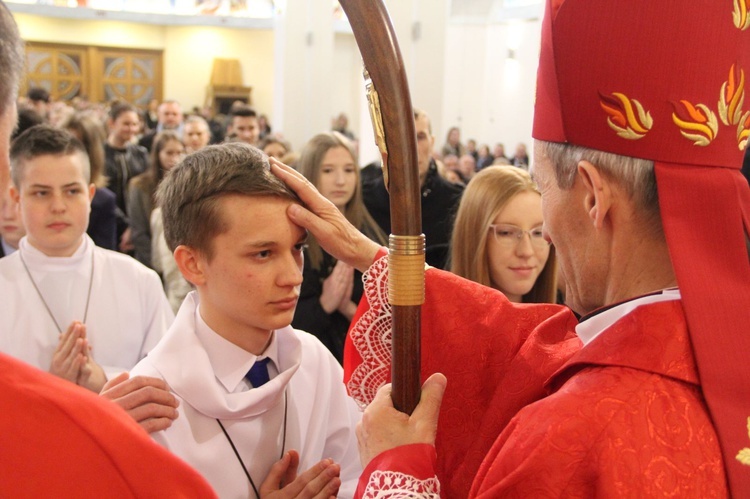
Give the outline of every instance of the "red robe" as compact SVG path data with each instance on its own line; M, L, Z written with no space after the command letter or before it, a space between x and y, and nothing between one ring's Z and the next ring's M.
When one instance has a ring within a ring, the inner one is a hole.
M578 321L568 309L551 305L513 305L501 294L433 268L427 272L426 300L422 316L423 379L438 371L447 375L448 386L441 409L436 447L415 445L398 448L377 456L364 472L357 494L369 498L375 491L408 490L406 482L425 491L425 481L438 476L443 497L649 496L662 495L713 497L727 495L719 446L702 397L680 301L644 305L622 319L583 349L573 330ZM376 342L361 339L368 325L378 322L367 311L352 330L352 347L346 356L351 390L359 395L368 365L384 370L363 345L371 346ZM383 279L385 272L382 262L364 295L382 317L388 308L379 303L371 283Z
M184 462L156 444L143 429L118 406L66 381L55 377L0 353L0 448L4 457L0 472L0 495L16 497L88 497L133 498L139 497L204 498L216 497L208 483Z

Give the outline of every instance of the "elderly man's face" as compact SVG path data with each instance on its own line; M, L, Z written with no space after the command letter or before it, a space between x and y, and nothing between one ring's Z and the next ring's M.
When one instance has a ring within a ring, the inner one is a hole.
M571 189L561 189L556 181L554 166L539 144L535 144L533 176L542 194L542 209L545 237L555 245L558 264L566 282L566 304L579 314L588 313L604 304L603 276L605 272L605 254L597 245L598 239L586 209L585 192L578 178Z

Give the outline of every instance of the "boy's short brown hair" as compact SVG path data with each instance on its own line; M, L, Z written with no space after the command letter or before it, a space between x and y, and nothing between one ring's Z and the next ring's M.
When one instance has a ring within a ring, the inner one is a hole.
M31 127L15 138L10 148L11 176L15 187L19 190L24 176L26 162L45 155L64 156L78 154L81 158L82 173L86 183L90 182L91 175L88 154L83 144L69 132L46 124L42 124Z
M259 149L243 143L227 143L207 147L188 155L166 175L157 192L157 203L162 209L165 237L167 244L173 252L177 246L184 245L196 249L210 260L212 256L212 242L215 237L229 229L218 208L220 198L229 195L240 195L258 197L265 196L285 198L299 203L298 197L280 180L271 173L267 157ZM251 218L252 213L246 215Z

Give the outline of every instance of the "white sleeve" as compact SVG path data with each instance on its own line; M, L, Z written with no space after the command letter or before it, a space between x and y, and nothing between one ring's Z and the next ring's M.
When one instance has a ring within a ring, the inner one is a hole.
M149 351L156 345L171 325L174 320L174 314L164 293L161 282L155 272L149 271L142 277L141 286L141 305L146 312L143 326L144 334L139 356L140 359L144 358Z

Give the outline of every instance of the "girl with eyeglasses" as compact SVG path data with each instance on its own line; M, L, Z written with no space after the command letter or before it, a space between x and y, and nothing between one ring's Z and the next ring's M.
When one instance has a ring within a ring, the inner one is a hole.
M482 170L474 177L465 190L457 213L451 245L450 271L458 275L503 292L510 301L532 303L554 303L556 299L556 269L554 248L543 238L542 223L541 195L527 172L516 167L492 166Z

